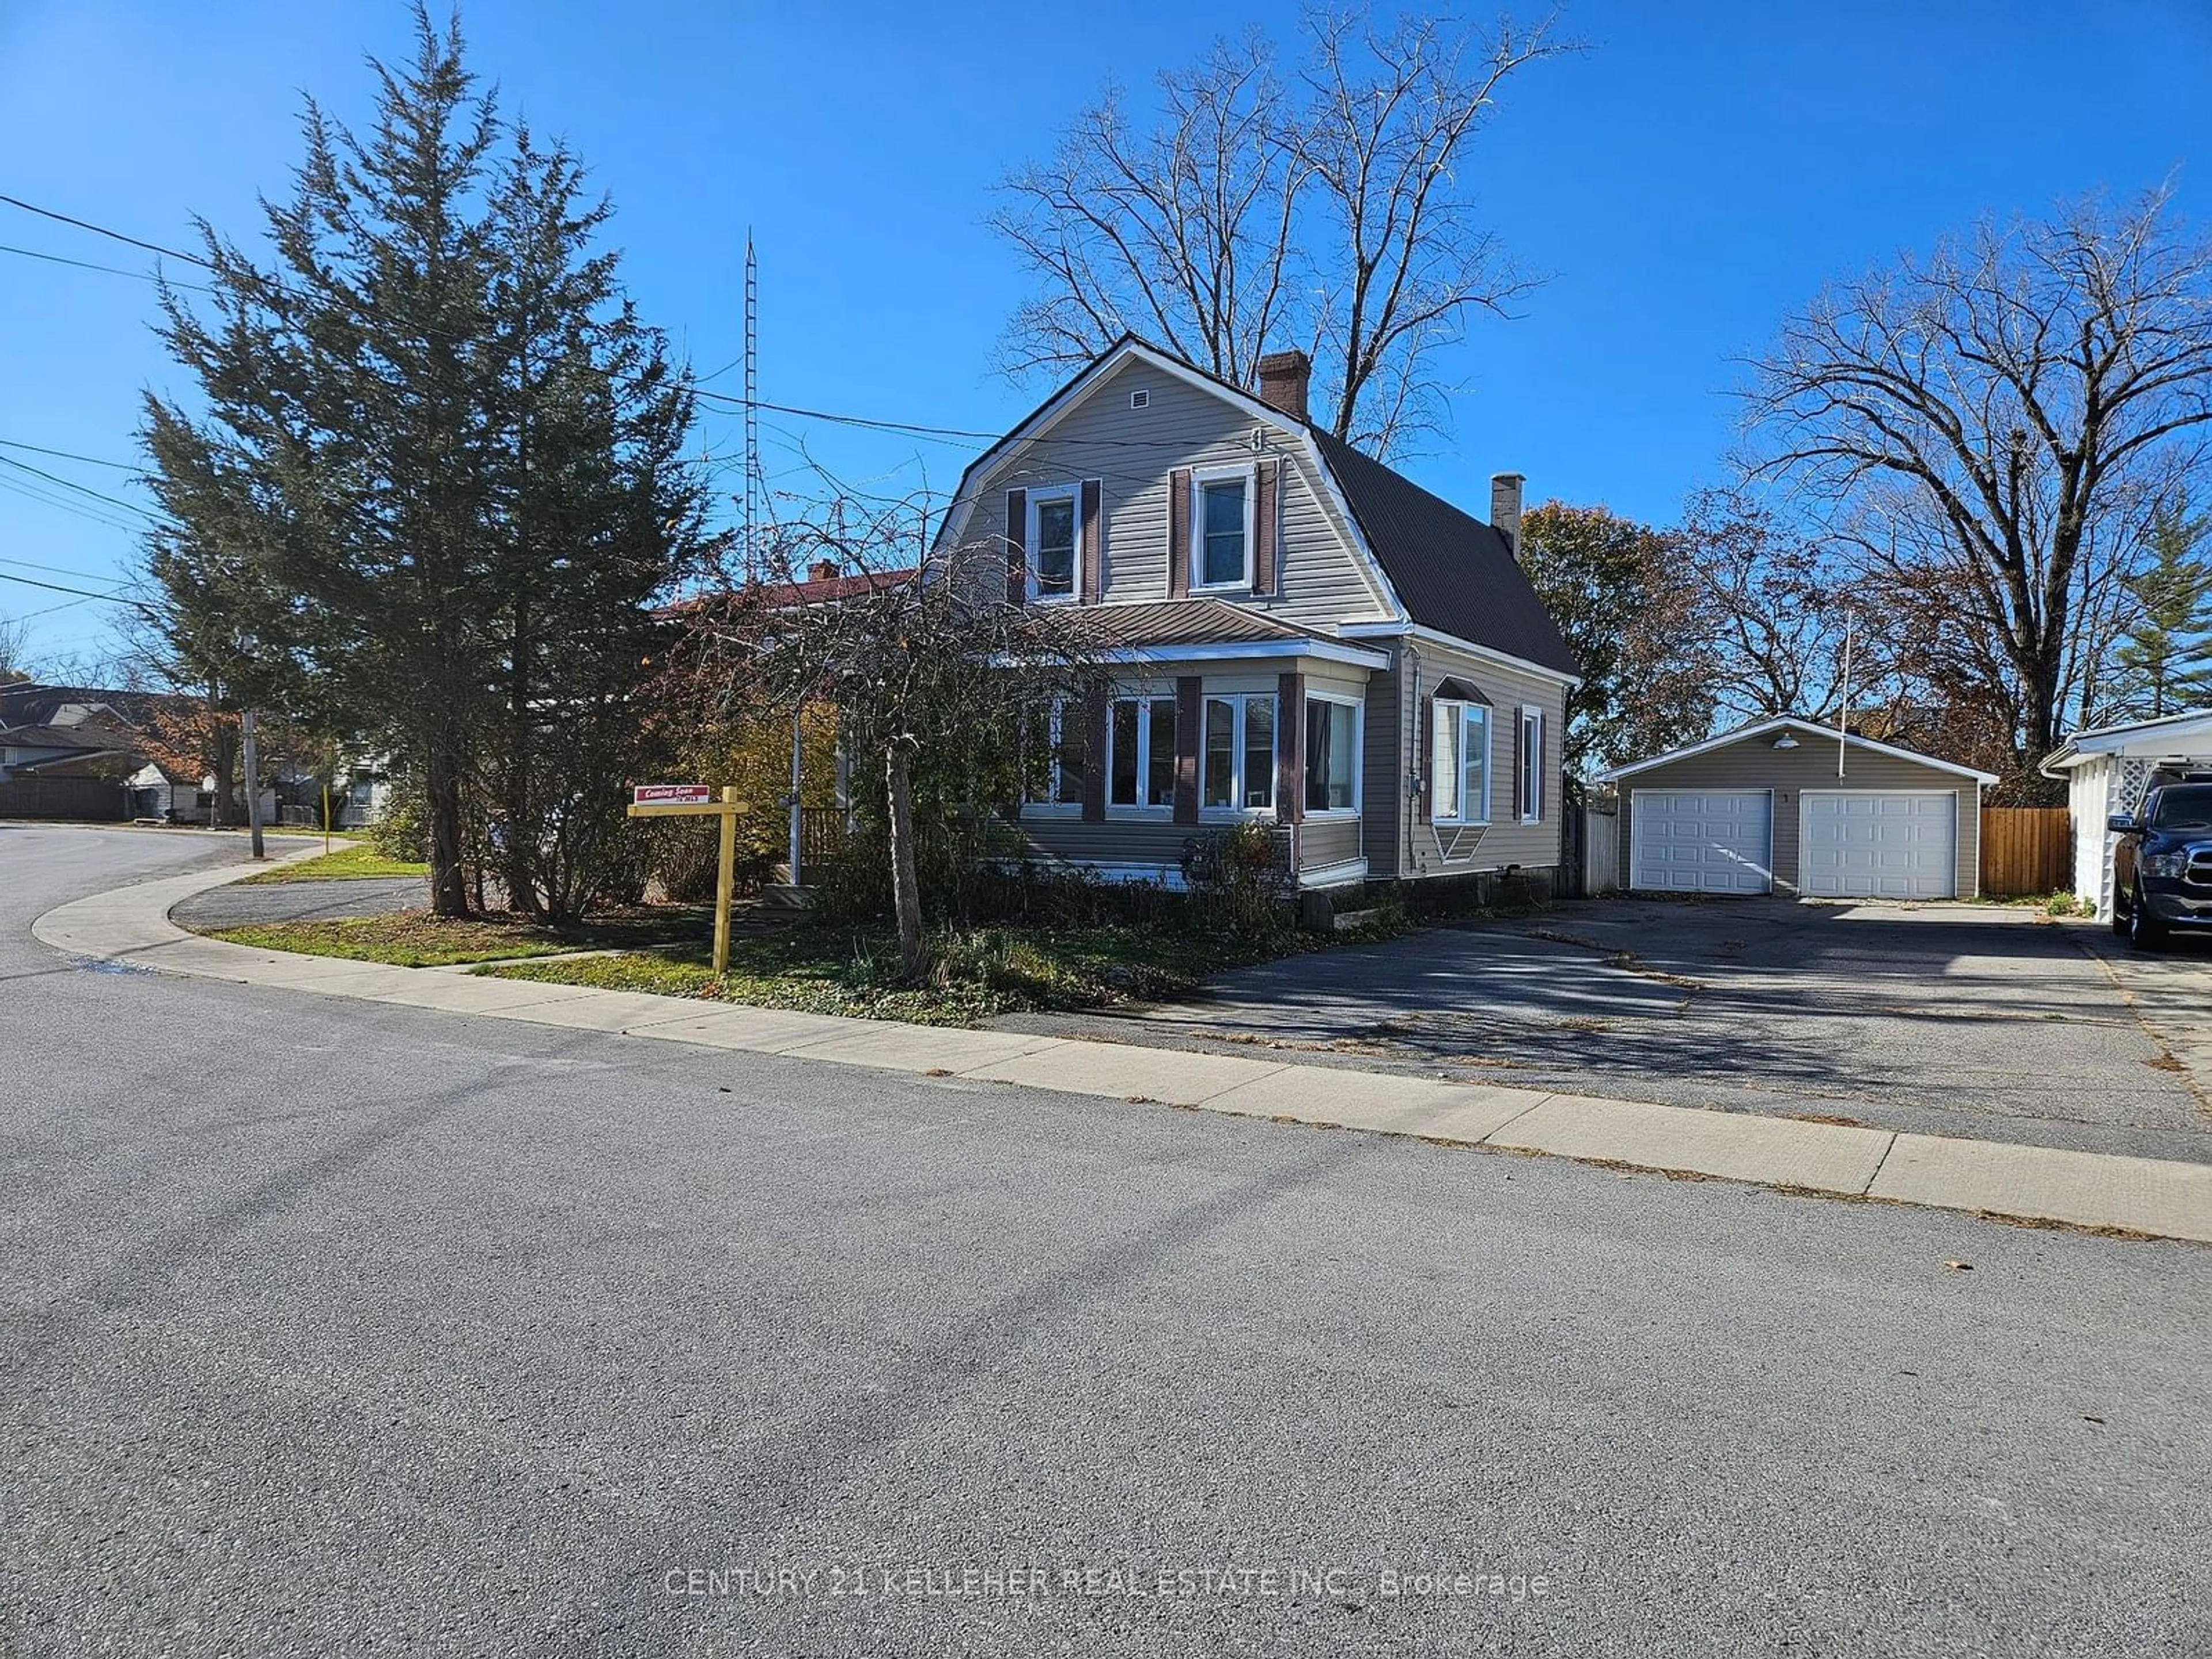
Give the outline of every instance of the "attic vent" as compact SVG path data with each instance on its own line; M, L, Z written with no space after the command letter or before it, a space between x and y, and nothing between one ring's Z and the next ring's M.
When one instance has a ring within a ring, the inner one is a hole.
M1149 389L1139 389L1132 391L1129 396L1129 406L1133 410L1141 410L1148 407L1150 396Z

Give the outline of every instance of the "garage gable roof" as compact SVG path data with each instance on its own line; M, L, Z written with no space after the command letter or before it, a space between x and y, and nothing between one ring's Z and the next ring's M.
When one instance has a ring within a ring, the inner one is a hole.
M1692 744L1682 746L1650 758L1615 768L1598 775L1598 782L1611 782L1718 749L1738 742L1787 731L1815 739L1833 740L1838 735L1834 728L1794 717L1777 717L1742 726ZM1912 762L1973 780L1986 787L2000 781L1995 775L1853 734L1847 734L1845 740L1856 749Z

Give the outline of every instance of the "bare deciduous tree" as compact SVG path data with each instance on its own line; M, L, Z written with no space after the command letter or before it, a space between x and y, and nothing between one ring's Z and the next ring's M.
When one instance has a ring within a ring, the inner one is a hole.
M1286 84L1264 35L1218 42L1196 67L1162 74L1160 119L1149 128L1132 118L1124 93L1112 86L1064 132L1052 158L1010 173L990 224L1012 244L1040 289L1012 317L1003 356L1015 373L1082 362L1132 331L1236 383L1251 384L1261 354L1290 343L1305 347L1320 370L1323 424L1343 439L1386 456L1441 417L1433 356L1478 311L1498 313L1534 286L1474 217L1468 169L1472 143L1516 70L1570 49L1553 38L1548 19L1524 31L1506 19L1489 35L1449 18L1408 16L1381 27L1367 9L1305 14L1306 58Z
M1010 603L1001 544L946 550L915 561L915 527L923 516L921 501L886 503L848 494L774 533L780 580L753 580L692 611L692 657L708 665L700 682L721 685L719 701L783 711L834 708L841 752L878 774L902 973L911 983L928 968L921 874L916 855L918 792L959 814L989 813L1019 799L1024 763L1044 760L1024 748L1036 732L1036 713L1055 699L1083 696L1097 659L1083 619L1066 610ZM803 583L795 579L827 567L846 580Z
M1847 576L1822 550L1779 524L1767 507L1738 492L1707 489L1692 498L1680 538L1686 569L1703 592L1698 611L1710 631L1711 690L1722 713L1740 721L1790 714L1815 719L1834 715L1842 702L1844 636L1851 598ZM1863 689L1883 678L1875 629L1863 629L1854 636L1854 678Z
M1754 362L1746 416L1763 447L1754 470L1790 478L1831 501L1853 532L1856 562L1899 603L1932 608L1923 631L1960 635L1942 647L1953 656L1986 655L1999 678L1978 701L2008 707L2012 726L2001 769L2024 788L2080 706L2124 619L2103 614L2140 559L2148 508L2200 462L2212 415L2212 246L2192 237L2171 213L2163 189L2122 211L2088 200L2046 222L1985 224L1928 258L1837 287L1784 326L1777 346Z

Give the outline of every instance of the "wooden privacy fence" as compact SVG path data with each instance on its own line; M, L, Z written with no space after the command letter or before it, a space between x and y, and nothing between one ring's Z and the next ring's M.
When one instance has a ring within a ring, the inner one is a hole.
M1984 807L1981 813L1980 865L1982 893L1988 897L2036 896L2069 890L2074 878L2070 814L2065 807Z
M91 778L21 776L0 781L0 818L118 821L132 816L131 794L121 783Z

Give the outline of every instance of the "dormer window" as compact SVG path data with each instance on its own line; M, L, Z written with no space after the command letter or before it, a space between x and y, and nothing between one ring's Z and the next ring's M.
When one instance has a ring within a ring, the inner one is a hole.
M1045 601L1078 598L1079 504L1077 486L1070 485L1054 489L1033 491L1030 497L1030 598Z
M1189 585L1192 592L1252 587L1253 508L1255 492L1250 465L1197 470L1193 475L1194 518Z

